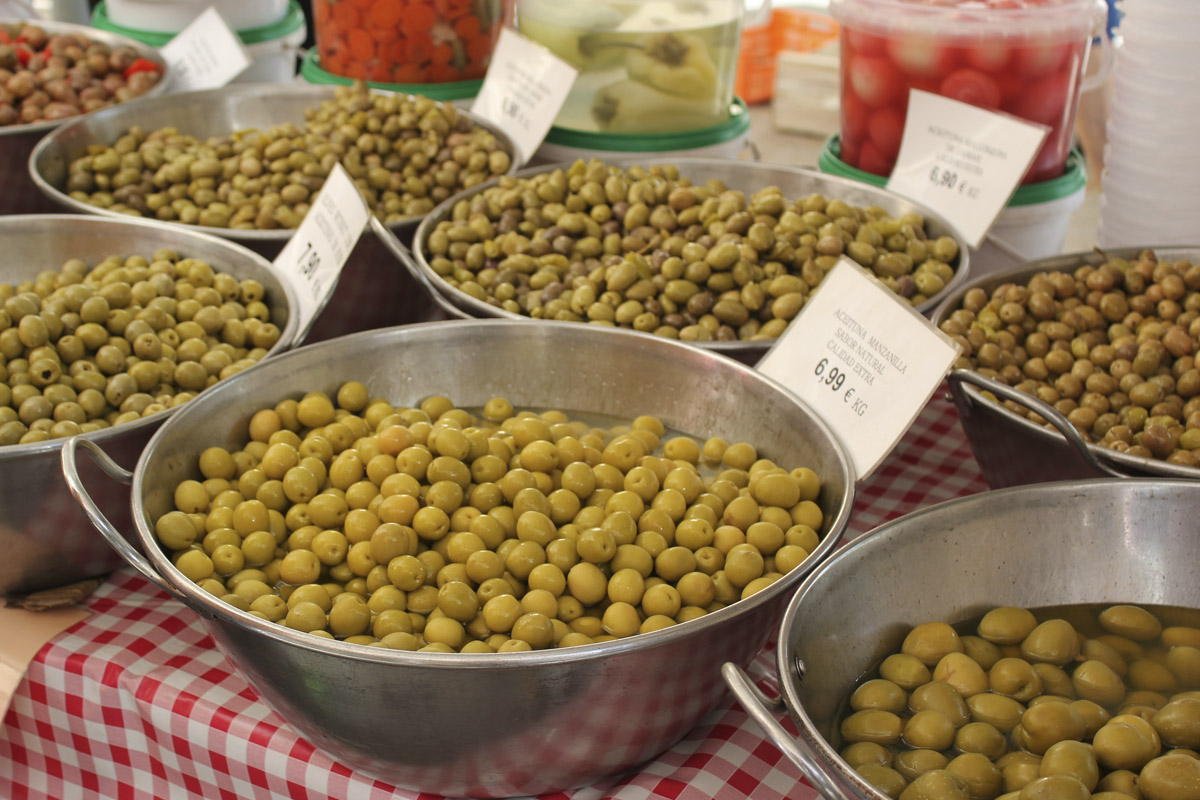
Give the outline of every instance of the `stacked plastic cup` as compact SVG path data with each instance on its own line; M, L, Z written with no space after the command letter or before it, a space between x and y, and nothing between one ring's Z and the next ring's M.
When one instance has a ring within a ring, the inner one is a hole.
M1120 30L1123 41L1116 53L1113 75L1114 87L1108 123L1097 240L1101 247L1152 245L1190 245L1200 243L1200 159L1196 151L1196 131L1200 123L1200 86L1195 73L1195 43L1200 37L1200 4L1192 0L1123 0Z

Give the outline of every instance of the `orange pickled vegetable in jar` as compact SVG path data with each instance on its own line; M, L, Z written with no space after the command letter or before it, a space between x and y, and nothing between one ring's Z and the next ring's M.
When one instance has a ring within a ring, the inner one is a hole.
M313 0L315 31L321 68L331 73L353 79L382 83L416 84L443 83L483 78L486 71L502 24L504 0Z

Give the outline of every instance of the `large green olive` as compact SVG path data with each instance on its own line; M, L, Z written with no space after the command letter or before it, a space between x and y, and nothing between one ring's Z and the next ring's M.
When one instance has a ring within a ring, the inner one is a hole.
M1169 702L1156 712L1150 721L1161 737L1162 743L1167 746L1196 749L1200 747L1200 698L1178 697Z
M1146 800L1191 800L1200 796L1200 760L1181 755L1166 755L1152 760L1143 767L1139 775L1139 786Z
M977 630L980 637L995 644L1004 645L1020 644L1034 629L1037 625L1036 617L1026 609L1011 607L1001 607L989 611L980 621Z
M1039 771L1042 777L1053 775L1069 775L1077 779L1085 785L1089 791L1094 790L1099 780L1099 766L1091 746L1082 742L1074 741L1061 741L1048 748L1043 756Z
M1044 662L1060 666L1069 663L1079 651L1080 645L1078 634L1070 623L1061 619L1053 619L1042 623L1035 627L1021 643L1021 653L1030 662Z
M935 622L918 625L909 632L902 643L901 652L916 658L931 669L948 653L962 653L962 644L956 631L946 623Z
M915 778L900 795L900 800L971 800L970 785L962 776L947 769L936 769L924 773Z
M970 796L973 800L998 797L1003 786L1003 777L1001 772L988 757L977 753L965 753L950 760L945 769L957 775L965 781Z

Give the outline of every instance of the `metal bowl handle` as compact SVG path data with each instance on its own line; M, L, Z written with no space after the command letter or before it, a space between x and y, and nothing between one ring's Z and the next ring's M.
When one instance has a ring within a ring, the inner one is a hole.
M969 383L1005 399L1015 402L1040 415L1060 433L1064 436L1068 443L1090 466L1106 475L1121 478L1129 476L1101 462L1090 449L1087 443L1072 424L1052 406L1032 395L970 370L955 369L946 378L951 384L960 383Z
M411 252L387 226L372 214L369 225L386 247L397 258L407 271L425 290L440 308L453 319L472 319L471 315L454 305L441 294L431 280L416 262Z
M134 547L124 537L106 517L83 485L76 465L76 453L79 446L85 447L103 472L118 482L128 484L132 482L133 473L124 469L114 461L96 444L89 440L75 436L68 439L62 447L61 461L64 475L69 491L84 510L89 519L111 547L127 562L158 587L182 601L185 597L158 573L150 562Z
M775 715L785 711L785 705L781 698L771 698L761 692L744 671L735 664L726 661L721 668L723 678L741 705L765 733L768 739L795 764L799 767L807 780L828 800L847 800L847 796L826 774L819 766L808 749L803 746L780 724Z

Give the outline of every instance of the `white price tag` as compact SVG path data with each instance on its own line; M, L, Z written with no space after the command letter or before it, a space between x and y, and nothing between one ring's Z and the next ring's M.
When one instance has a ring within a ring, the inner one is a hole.
M545 48L509 28L503 28L501 32L480 91L471 110L501 128L515 143L520 164L526 162L541 144L568 95L577 75L577 70Z
M337 283L341 270L366 226L370 213L356 185L339 163L329 175L300 226L275 259L274 264L290 278L299 300L300 330L306 331L328 301Z
M756 368L784 385L812 407L846 446L859 481L868 476L900 439L949 370L959 353L959 346L864 269L844 256L822 281L815 293Z
M978 247L1030 166L1049 131L1048 127L916 89L911 91L903 137L895 167L887 184L888 189L930 207L944 217L972 247Z
M251 63L251 59L240 39L214 7L209 7L159 50L169 66L173 91L184 91L217 88L226 85Z

